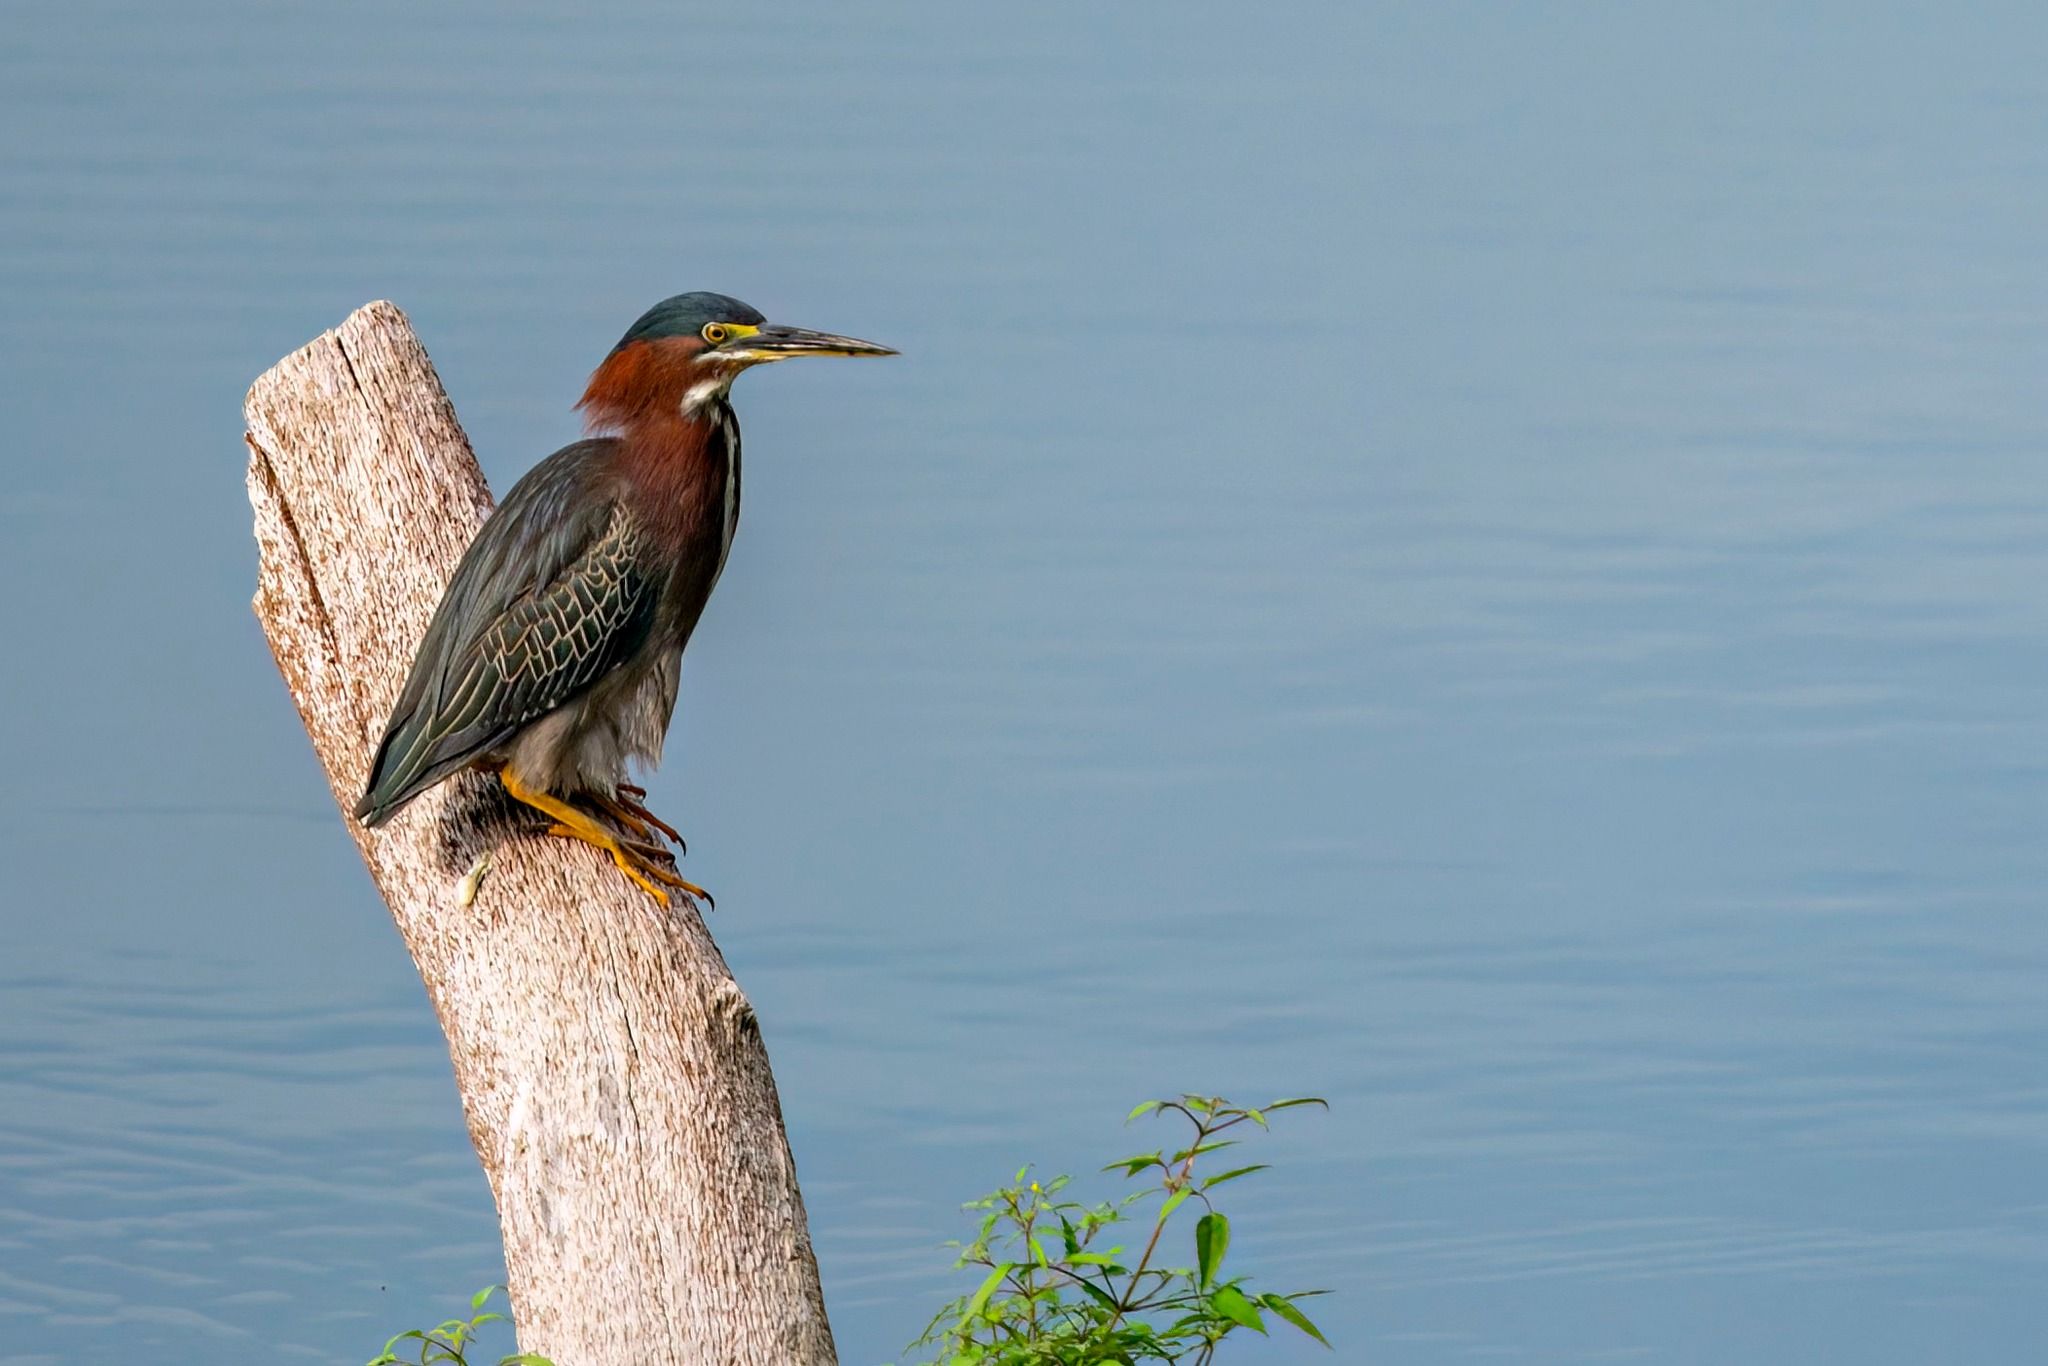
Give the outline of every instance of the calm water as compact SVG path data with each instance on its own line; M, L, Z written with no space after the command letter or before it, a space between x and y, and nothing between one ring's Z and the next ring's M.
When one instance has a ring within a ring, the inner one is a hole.
M0 36L0 348L9 428L0 498L0 1363L354 1361L498 1275L495 1224L424 993L339 824L255 626L238 403L256 372L373 296L411 311L499 488L571 436L582 378L644 304L687 287L732 291L782 320L882 338L905 352L888 365L790 367L743 381L748 523L696 644L656 805L685 825L721 943L765 1021L847 1363L889 1361L944 1294L957 1206L1025 1161L1084 1171L1135 1143L1117 1124L1132 1101L1168 1088L1329 1095L1335 1112L1286 1124L1238 1204L1244 1265L1275 1287L1329 1286L1322 1316L1347 1363L2048 1361L2048 918L2048 707L2048 88L2038 12L1720 9L1694 23L1605 9L978 8L924 7L639 7L596 24L505 5L9 7ZM1332 1360L1280 1341L1245 1362Z

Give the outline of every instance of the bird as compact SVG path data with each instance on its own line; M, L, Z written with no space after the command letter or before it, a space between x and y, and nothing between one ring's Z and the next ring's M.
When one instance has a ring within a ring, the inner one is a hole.
M736 377L753 366L802 357L866 357L898 354L876 342L770 323L757 309L721 293L691 292L664 299L643 313L592 373L579 404L589 434L540 461L512 487L468 546L425 632L376 752L355 816L367 827L379 827L420 794L463 769L493 771L512 800L547 817L546 833L595 845L628 879L666 908L669 889L712 904L706 890L682 878L660 836L682 844L679 832L644 807L645 790L628 781L628 765L657 766L677 699L682 656L731 551L741 507L741 436L729 393Z

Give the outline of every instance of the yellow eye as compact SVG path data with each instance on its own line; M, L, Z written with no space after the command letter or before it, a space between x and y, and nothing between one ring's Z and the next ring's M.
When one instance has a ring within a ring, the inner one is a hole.
M715 322L704 325L701 334L705 341L714 346L724 343L731 336L730 331L725 325Z

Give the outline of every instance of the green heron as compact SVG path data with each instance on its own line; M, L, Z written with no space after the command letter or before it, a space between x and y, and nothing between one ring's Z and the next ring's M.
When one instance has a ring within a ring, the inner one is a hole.
M699 291L667 299L642 314L594 373L579 404L592 435L549 456L517 482L468 547L423 638L375 759L355 816L374 828L423 791L465 767L495 771L511 798L549 817L548 833L578 839L604 850L626 876L666 907L664 886L710 901L703 889L682 879L658 835L682 843L674 829L644 808L645 791L627 782L628 761L657 764L677 697L681 657L730 552L741 503L741 441L728 390L739 373L754 365L804 356L885 356L896 352L868 341L770 324L752 307L724 295Z

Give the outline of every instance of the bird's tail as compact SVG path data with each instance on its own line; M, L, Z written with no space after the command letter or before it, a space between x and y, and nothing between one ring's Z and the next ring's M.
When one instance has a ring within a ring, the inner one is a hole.
M432 767L424 762L426 749L416 724L417 711L394 717L374 757L364 793L354 807L354 816L367 827L375 828L385 823L404 805L445 774L433 772Z

